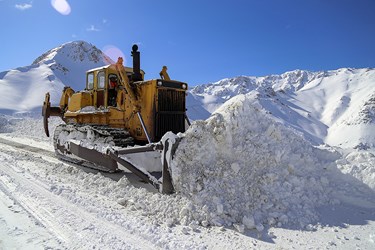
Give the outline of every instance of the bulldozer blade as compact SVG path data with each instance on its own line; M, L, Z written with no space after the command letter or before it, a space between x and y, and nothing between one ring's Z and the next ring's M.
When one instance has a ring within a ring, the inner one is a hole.
M75 142L69 142L69 152L79 157L92 163L99 164L100 168L104 167L107 171L111 172L115 172L119 168L117 166L117 162L110 157L94 149L92 149L86 148L74 143Z
M145 182L150 184L154 186L158 191L160 187L160 183L156 178L146 171L143 171L135 166L131 163L125 159L117 155L119 154L115 153L117 152L109 151L108 154L112 159L119 163L126 168Z
M147 145L129 148L125 148L114 150L109 150L107 153L110 157L136 175L144 181L152 185L160 192L164 194L171 194L175 191L173 186L172 179L169 166L171 158L174 154L176 150L180 140L180 138L176 137L172 139L172 140L168 138L165 140L158 143L151 143ZM151 151L161 151L162 156L162 174L161 181L156 179L152 174L144 170L138 168L121 156L122 155L130 155L136 153L149 152Z
M84 147L74 141L69 141L68 147L60 145L57 145L58 150L63 154L72 154L84 160L86 160L99 166L101 170L105 169L106 171L113 172L119 169L117 164L120 164L126 168L145 182L150 184L156 188L160 192L164 194L171 194L175 192L173 184L169 165L179 143L180 139L177 137L172 139L167 138L167 139L157 143L152 143L144 146L140 146L125 148L110 148L105 153L97 151L98 150ZM127 158L122 156L128 155L153 151L160 151L162 155L162 172L161 179L157 178L149 172L132 164Z
M181 138L178 137L174 135L173 139L167 138L168 139L162 141L163 147L162 156L163 162L162 181L162 185L161 192L164 194L171 194L175 192L174 187L172 181L171 170L171 166L169 166L181 139Z
M162 188L161 192L165 194L170 194L174 192L174 188L172 182L172 178L169 169L167 158L167 154L169 147L173 147L173 145L170 145L169 141L167 140L165 143L163 153L163 162L162 181Z
M144 146L140 146L125 148L119 149L115 151L117 155L123 155L130 154L147 152L159 150L163 150L163 146L160 144L156 143L152 143Z

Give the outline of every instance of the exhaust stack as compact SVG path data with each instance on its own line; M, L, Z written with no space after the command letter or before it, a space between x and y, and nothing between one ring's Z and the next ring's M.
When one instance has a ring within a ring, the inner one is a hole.
M140 65L140 52L138 51L138 47L135 43L132 47L132 50L131 54L133 58L133 71L132 78L133 82L140 81L144 80L143 79L141 72Z

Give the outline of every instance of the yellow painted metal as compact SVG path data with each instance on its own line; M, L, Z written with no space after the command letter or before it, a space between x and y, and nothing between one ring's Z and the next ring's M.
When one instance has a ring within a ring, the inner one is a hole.
M159 74L160 74L160 77L165 80L171 80L168 73L167 72L167 66L163 66L163 67Z
M73 112L79 111L80 110L85 107L93 105L92 104L91 93L89 92L77 92L79 93L74 93L70 98L70 100L68 104L68 111Z
M75 91L73 89L69 87L65 87L63 90L63 91L60 101L60 106L61 110L64 110L68 105L70 97L74 94Z
M72 94L73 93L69 91L64 92L62 98L64 104L68 102L68 107L67 111L64 115L64 119L69 123L92 124L107 125L111 127L125 128L136 140L145 141L146 137L136 113L140 112L149 131L152 138L154 135L154 130L152 129L154 125L154 115L155 109L154 105L157 92L156 80L146 81L135 84L128 82L132 72L132 68L124 67L120 58L117 63L103 67L93 69L87 72L86 90ZM117 91L116 106L114 107L108 105L108 84L110 75L116 75L120 80L118 83ZM105 79L104 89L99 83L100 79L100 75L104 75ZM103 106L99 107L98 103L102 102L99 98L103 98ZM103 96L99 97L101 91L103 92ZM145 73L140 71L143 78Z
M137 93L140 101L138 102L139 108L140 113L142 117L148 132L151 138L154 138L154 131L155 121L154 116L155 118L155 111L156 109L155 104L155 100L157 97L157 89L156 80L150 80L148 81L144 81L137 85ZM142 128L140 121L135 114L130 116L129 122L129 126L131 130L130 133L138 140L148 140Z
M140 111L140 109L137 96L135 94L130 84L129 85L129 80L126 74L125 67L124 69L123 62L123 58L121 57L119 57L117 62L115 65L117 71L122 85L125 89L128 94L129 97L133 107L133 111L136 112Z

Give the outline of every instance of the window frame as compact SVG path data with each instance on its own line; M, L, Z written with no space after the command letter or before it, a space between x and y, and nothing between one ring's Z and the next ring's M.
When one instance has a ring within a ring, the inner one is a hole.
M94 74L95 73L91 72L87 74L87 80L86 89L89 90L93 90L94 88ZM90 82L91 76L92 78L92 82Z
M106 81L105 72L103 71L99 71L97 74L97 89L104 90L106 86ZM101 83L101 79L103 79L102 86Z

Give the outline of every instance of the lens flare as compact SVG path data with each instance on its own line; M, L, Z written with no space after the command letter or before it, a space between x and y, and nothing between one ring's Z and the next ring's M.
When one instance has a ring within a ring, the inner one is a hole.
M117 62L118 57L122 57L124 60L124 67L126 64L126 58L124 54L120 49L113 45L107 45L103 47L102 51L115 62Z
M51 4L55 10L59 12L60 14L65 15L69 15L71 11L71 8L69 4L66 0L51 0Z

